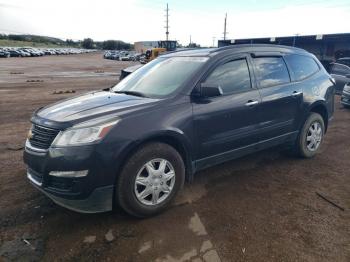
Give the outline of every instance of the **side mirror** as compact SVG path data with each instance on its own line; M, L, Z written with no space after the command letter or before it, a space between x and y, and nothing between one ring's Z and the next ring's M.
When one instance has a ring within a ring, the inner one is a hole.
M201 96L206 97L214 97L223 95L223 92L220 86L217 86L213 84L206 83L202 83L201 86Z

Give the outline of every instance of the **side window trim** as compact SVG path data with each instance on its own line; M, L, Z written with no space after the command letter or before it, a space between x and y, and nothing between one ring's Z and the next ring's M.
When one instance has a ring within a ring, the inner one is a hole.
M284 54L267 55L253 56L253 54L251 54L253 67L254 67L256 82L258 89L262 89L281 86L287 85L292 83L291 72L284 58ZM284 83L280 83L262 87L259 80L259 77L261 77L256 67L256 63L254 62L254 58L262 58L260 57L271 58L277 58L275 57L281 58L286 67L289 79L289 82Z
M244 93L252 90L256 90L257 88L255 83L254 85L253 79L253 77L255 81L255 75L254 77L252 65L249 60L249 54L241 54L239 55L227 56L226 58L222 59L220 59L210 67L197 84L195 89L199 88L200 84L205 82L212 72L214 72L216 68L227 63L234 61L241 60L245 60L247 64L248 71L250 79L250 83L251 89L246 91L242 91L227 93L219 97L222 97L237 94Z

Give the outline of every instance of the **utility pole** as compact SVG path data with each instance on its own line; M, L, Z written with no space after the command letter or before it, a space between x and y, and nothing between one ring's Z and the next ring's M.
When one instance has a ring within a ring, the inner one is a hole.
M293 47L297 46L296 45L296 38L300 35L298 33L294 35L293 40Z
M226 40L227 32L228 34L227 29L227 14L226 12L224 23L224 34L223 32L224 36L224 40Z
M190 42L189 46L192 44L191 35L190 36Z
M215 41L216 37L213 37L213 43L212 47L215 47Z
M170 40L169 39L169 13L168 2L167 5L165 12L166 10L166 27L165 25L166 31L166 41Z

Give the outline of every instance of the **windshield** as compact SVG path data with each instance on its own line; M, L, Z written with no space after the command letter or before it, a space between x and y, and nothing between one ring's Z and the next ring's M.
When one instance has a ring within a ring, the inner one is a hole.
M144 96L149 97L161 98L169 95L174 92L209 59L205 57L174 57L166 58L162 57L152 61L139 69L116 85L112 90L114 92L136 92Z

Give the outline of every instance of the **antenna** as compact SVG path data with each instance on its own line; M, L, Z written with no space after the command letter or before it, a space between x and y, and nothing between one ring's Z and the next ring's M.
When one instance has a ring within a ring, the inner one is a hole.
M224 23L224 31L223 36L224 34L224 40L226 40L227 32L228 34L227 29L227 14L226 12Z
M169 13L168 2L167 5L165 12L166 10L166 27L165 25L166 31L166 41L170 40L169 39Z

